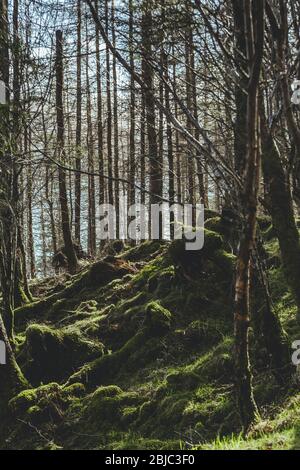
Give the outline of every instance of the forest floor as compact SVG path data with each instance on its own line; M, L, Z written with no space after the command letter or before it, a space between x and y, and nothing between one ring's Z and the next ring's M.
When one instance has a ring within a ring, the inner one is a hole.
M35 299L34 303L18 309L15 314L16 326L17 359L32 387L10 400L10 421L0 432L0 447L8 449L200 449L300 449L300 395L295 384L286 389L278 386L270 370L269 360L261 337L251 342L255 395L262 417L246 439L242 436L233 387L234 368L232 357L233 334L232 277L235 260L219 232L220 219L213 218L208 221L204 248L197 257L194 252L185 252L181 241L171 243L148 242L126 250L118 256L109 256L85 268L76 276L37 282L31 286ZM300 339L300 327L296 321L296 309L283 277L277 242L272 237L272 229L266 221L262 221L262 229L266 242L272 298L277 311L291 339ZM256 285L253 304L256 311L260 310L262 294Z

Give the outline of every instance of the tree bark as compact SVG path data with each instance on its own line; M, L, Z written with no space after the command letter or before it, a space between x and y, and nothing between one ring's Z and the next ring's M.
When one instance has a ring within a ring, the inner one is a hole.
M77 0L77 73L76 96L76 162L75 187L75 239L79 244L81 240L81 171L82 144L81 140L82 130L82 100L81 65L82 62L81 57L82 52L81 41L81 27L82 23L81 14L81 0Z
M247 104L247 148L245 166L242 171L244 175L244 188L241 196L244 225L237 260L235 290L234 327L235 341L235 359L237 394L241 420L246 432L255 419L258 412L253 393L249 353L249 344L248 335L250 323L250 308L249 303L250 281L251 260L255 243L256 231L256 219L258 198L261 158L258 101L259 80L261 71L264 43L264 26L265 2L258 0L244 0L245 36L247 47L247 57L250 81L248 85Z
M62 164L65 160L65 151L64 146L65 136L63 104L63 36L62 31L58 30L56 32L56 102L57 124L57 149L59 160ZM59 194L61 213L62 231L66 255L68 262L68 267L71 274L77 273L78 265L77 257L75 252L71 233L69 212L67 195L66 178L65 170L60 165L58 170L59 190Z

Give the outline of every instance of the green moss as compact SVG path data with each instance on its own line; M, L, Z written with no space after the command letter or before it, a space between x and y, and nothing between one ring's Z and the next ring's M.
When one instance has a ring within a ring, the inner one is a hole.
M207 230L219 233L221 233L221 218L220 216L216 216L216 217L211 218L206 221L205 222L205 227Z
M141 437L135 434L128 434L121 437L123 438L117 441L113 441L108 447L108 449L116 450L181 450L183 445L180 440L166 440L152 439Z
M128 361L132 353L144 345L148 338L148 332L146 329L142 329L119 350L113 353L104 356L86 365L78 372L71 376L70 381L73 382L81 381L85 383L90 387L91 387L105 383L118 373L121 368L123 368Z
M205 272L207 272L208 266L208 262L219 264L221 269L225 266L226 269L232 268L232 263L233 259L230 259L230 255L227 256L222 235L218 233L204 229L204 245L201 250L195 251L186 250L186 243L185 239L177 240L173 241L170 246L168 251L173 264L177 269L181 269L186 277L193 279L199 278Z
M181 370L183 371L176 371L167 375L166 379L168 384L172 389L177 390L192 390L196 388L200 381L200 378L195 372L186 370Z
M106 259L67 281L65 287L43 300L16 312L24 320L18 322L19 333L16 338L16 354L23 369L36 388L26 390L10 400L11 426L5 428L5 440L0 438L0 447L46 449L175 449L184 448L186 442L203 443L203 448L267 448L273 440L274 449L299 446L299 401L295 391L290 391L295 397L293 403L266 372L268 365L264 354L258 358L253 354L254 344L251 337L251 359L253 364L255 396L265 419L255 427L249 439L239 438L240 426L235 406L233 353L232 286L235 257L227 251L226 234L222 232L220 217L215 212L206 224L204 248L198 252L187 253L183 241L166 244L150 242L131 248L119 256ZM299 339L300 330L295 319L295 304L286 283L282 268L268 269L273 303L279 316L291 338ZM267 257L279 256L278 242L272 238L265 245ZM253 311L262 309L262 299L254 285L256 300ZM48 381L67 382L67 387L54 383L37 386ZM34 318L39 321L26 329L24 325ZM52 283L51 290L44 287L42 292L54 292ZM35 428L50 441L41 439ZM184 442L177 441L179 435Z
M110 256L106 262L106 260L102 260L92 265L89 272L88 279L89 287L97 286L101 286L107 284L116 279L120 279L126 275L131 274L135 272L134 268L127 263L116 259Z
M168 310L164 308L157 302L151 302L147 305L146 312L146 318L145 325L151 329L155 331L160 329L164 331L170 328L171 321L172 315Z
M52 328L47 325L43 325L31 324L26 331L26 336L25 347L27 359L26 367L27 373L33 383L37 383L41 381L61 380L68 377L73 371L87 361L103 355L103 346L99 343L94 342L83 337L79 331L69 329L59 330Z
M15 397L9 401L9 407L12 413L16 416L23 416L27 411L29 414L36 413L40 410L44 412L51 411L52 410L56 416L61 411L70 404L73 400L82 396L85 390L83 385L79 383L75 383L68 387L63 387L56 383L52 383L33 389L23 391Z
M136 262L137 261L145 261L158 252L162 249L166 242L156 241L146 241L138 245L127 250L122 254L122 258L128 261Z

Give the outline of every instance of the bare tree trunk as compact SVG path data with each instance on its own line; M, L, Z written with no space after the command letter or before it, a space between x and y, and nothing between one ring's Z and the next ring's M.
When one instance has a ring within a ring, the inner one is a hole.
M247 151L244 172L244 183L241 198L243 204L242 211L244 215L244 226L237 259L235 290L234 328L235 336L235 358L237 393L241 419L246 432L257 416L257 407L253 395L252 376L250 368L248 334L250 322L250 312L249 299L251 260L255 243L256 229L256 219L259 185L261 158L258 101L259 80L261 71L264 42L264 26L265 2L260 0L244 0L245 30L247 49L247 56L249 67L249 79L247 102Z
M113 167L112 144L112 114L111 91L111 81L110 58L110 52L108 46L106 48L106 95L107 101L107 154L108 176L109 177L108 184L108 203L114 205L113 184ZM105 0L105 20L106 34L109 35L109 17L108 0Z
M119 224L120 226L120 191L118 177L119 179L119 143L118 102L118 92L117 69L117 63L116 58L117 57L113 56L113 116L114 138L114 176L115 180L114 187L115 207L116 215L116 238L119 239L120 237ZM116 48L115 16L115 4L114 0L112 0L111 12L112 32L112 39L113 47Z
M300 312L300 241L293 208L293 202L288 181L282 164L278 147L267 124L263 102L261 101L262 154L262 164L265 182L267 189L272 223L279 241L280 248L285 275L298 307L298 317Z
M4 324L3 329L11 342L13 339L13 328L14 324L13 313L13 299L14 287L15 261L17 234L17 225L14 214L12 191L14 170L13 165L13 159L10 153L9 144L10 137L9 118L10 97L9 90L9 50L8 43L9 39L8 34L8 5L6 0L0 0L0 29L1 33L0 38L0 79L4 82L6 90L5 98L7 104L1 105L0 124L0 163L1 167L0 178L0 196L1 200L0 221L0 275L2 295L3 312L0 321Z
M161 201L162 191L162 173L161 162L159 157L156 128L155 103L154 96L154 81L153 70L150 61L152 57L152 43L153 25L152 12L153 2L148 0L143 2L143 12L141 28L142 30L142 41L144 57L143 56L142 67L143 80L146 86L145 95L145 104L149 153L150 199L150 204L156 204ZM162 220L160 220L159 226L159 236L162 237Z
M87 101L87 138L88 160L88 169L89 173L88 180L88 246L89 254L94 258L96 254L96 214L95 191L94 162L94 144L92 122L91 111L92 113L91 104L91 97L89 75L89 58L88 35L88 30L86 30L87 49L86 50L86 79Z
M186 92L186 105L189 111L193 111L193 101L192 78L192 66L191 62L192 48L192 39L193 35L191 22L192 20L189 3L186 3L186 22L185 45L185 70ZM194 167L193 148L192 150L188 144L187 146L187 202L192 205L196 204L195 203L194 176L195 169ZM187 129L191 135L194 131L191 122L189 118L187 118ZM193 216L193 226L195 221Z
M43 276L46 277L47 275L47 249L46 236L45 223L45 219L44 204L42 199L41 198L40 205L40 220L41 226L42 246L42 266Z
M135 81L131 75L130 82L130 133L129 140L130 138L129 149L129 182L130 180L129 193L128 203L130 207L135 204L135 185L134 187L135 179L135 138L136 116L136 104ZM134 25L133 6L133 0L129 0L129 43L130 63L130 67L135 71L134 52L134 44L133 39L134 33L133 29ZM141 126L141 166L143 161L145 149L144 128L144 124L142 121ZM141 185L143 184L141 181ZM143 115L143 108L142 113Z
M14 214L12 205L13 167L12 156L8 153L9 127L9 64L8 33L8 7L7 0L0 0L0 78L4 83L6 87L6 105L1 105L0 124L0 197L1 201L0 220L0 277L2 296L2 312L0 315L0 341L4 341L6 352L6 358L7 362L6 366L0 366L0 435L5 432L5 424L8 402L15 392L26 386L25 380L16 362L11 345L11 341L13 341L13 301L15 266L14 262L17 244L17 224Z
M145 178L146 172L146 125L145 102L145 96L142 90L141 100L141 104L140 131L140 142L141 164L141 187L145 189L146 182ZM141 204L145 204L146 200L145 196L145 192L141 192Z
M64 138L64 123L63 100L63 36L62 31L58 30L56 33L56 101L57 123L57 149L60 163L64 165L65 159ZM65 249L69 270L71 274L75 274L78 268L78 263L72 239L70 224L69 212L67 196L66 179L66 172L60 165L58 170L59 186L59 195L61 212L62 230Z
M33 226L32 203L32 175L31 152L31 138L27 136L30 134L30 129L26 128L24 132L24 137L25 145L24 149L29 161L27 173L27 226L28 240L27 242L29 257L30 275L31 279L34 279L36 275L35 260L35 254L33 232Z
M81 169L81 161L82 151L81 147L82 143L81 141L82 127L82 94L81 71L81 56L82 52L81 41L81 26L82 22L81 17L81 0L77 0L77 73L76 96L76 169L77 171L75 175L75 239L79 244L81 240Z
M8 403L11 398L23 389L30 388L18 365L8 337L5 328L2 318L0 317L0 341L3 341L5 345L6 355L6 365L0 365L0 401L1 405L0 410L0 440L7 438L7 424L6 420L9 414L8 407ZM0 15L1 13L1 6L0 8Z
M20 194L19 185L20 181L19 177L22 169L14 157L13 166L13 186L12 202L14 207L16 228L17 232L17 248L15 262L14 297L14 307L18 307L30 301L30 297L26 269L26 257L22 238L22 234L20 230ZM21 45L19 35L19 0L14 0L13 9L13 98L12 115L13 119L12 146L12 150L15 155L19 154L20 150L21 130L21 112L20 97L21 81L20 58L20 47Z
M176 187L177 201L180 205L182 201L182 192L181 169L181 153L179 141L179 133L176 129L175 134L175 138L176 160ZM177 75L176 62L174 59L173 70L173 77L174 89L177 94ZM174 105L174 110L175 118L178 119L178 105L176 99ZM175 56L175 49L173 46L172 51L172 55Z

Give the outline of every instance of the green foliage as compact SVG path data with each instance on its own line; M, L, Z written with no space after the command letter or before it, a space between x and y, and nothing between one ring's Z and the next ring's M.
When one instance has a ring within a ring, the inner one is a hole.
M82 336L79 331L68 329L60 330L52 328L46 325L31 324L26 330L25 334L26 336L25 345L27 361L25 368L32 383L36 383L55 380L61 380L66 378L77 368L88 360L101 356L103 353L103 346Z
M204 250L190 254L184 248L184 240L171 243L149 242L130 248L116 257L108 257L68 280L65 287L56 290L51 283L50 296L16 310L19 333L16 337L16 350L19 362L34 388L21 392L10 401L11 425L7 431L8 438L0 447L11 448L24 448L47 449L181 449L193 445L203 448L296 448L299 443L299 398L294 393L294 400L286 398L286 392L280 389L271 374L260 373L268 367L262 354L255 364L255 394L262 410L272 410L272 414L257 425L248 439L241 437L233 387L234 375L232 325L232 280L235 258L229 251L222 230L220 216L210 213L206 225ZM295 318L296 308L291 294L288 290L280 261L278 242L266 235L266 255L268 259L277 256L280 263L269 270L272 296L278 313L291 338L299 338L300 330ZM261 223L264 237L270 226L267 220ZM255 308L261 309L260 296L255 301ZM281 411L284 402L285 412Z

